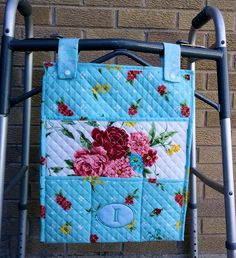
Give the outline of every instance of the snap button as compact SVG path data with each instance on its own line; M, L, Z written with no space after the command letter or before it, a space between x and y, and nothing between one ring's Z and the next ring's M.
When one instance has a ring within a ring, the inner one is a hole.
M64 72L65 76L69 76L71 73L71 71L69 70L65 70Z

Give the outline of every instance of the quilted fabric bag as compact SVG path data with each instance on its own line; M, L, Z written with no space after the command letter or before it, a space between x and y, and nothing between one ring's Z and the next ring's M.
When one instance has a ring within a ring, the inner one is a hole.
M164 52L163 67L149 67L82 63L78 63L78 39L61 39L59 43L58 56L58 63L45 63L43 82L41 142L41 174L40 178L41 190L41 241L49 243L73 243L183 240L187 200L192 122L194 106L194 75L192 71L180 69L180 49L178 45L164 44Z

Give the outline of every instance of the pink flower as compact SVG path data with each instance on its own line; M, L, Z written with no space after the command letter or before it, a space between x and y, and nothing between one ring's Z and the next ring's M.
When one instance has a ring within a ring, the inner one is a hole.
M142 159L145 165L146 166L151 167L156 161L158 159L157 152L155 149L150 148L147 153L146 152L143 156L142 154Z
M160 95L164 95L167 94L166 87L165 85L159 85L158 88L158 92Z
M120 159L112 160L108 163L106 167L106 171L104 171L104 176L114 177L118 177L125 178L134 177L136 174L132 167L130 165L128 158L121 157L123 158Z
M74 162L73 164L76 175L81 176L101 176L103 173L106 167L107 161L108 163L108 158L106 154L106 151L101 147L95 147L91 150L84 150L76 151L74 155Z
M141 132L134 132L136 133L131 133L129 139L128 145L130 149L131 152L134 152L139 154L142 155L148 152L148 151L150 147L149 143L149 139L147 135L145 133Z
M133 115L132 116L137 114L138 112L138 108L134 106L130 106L128 110L129 115Z
M186 117L189 117L190 115L190 108L185 104L181 104L181 114Z

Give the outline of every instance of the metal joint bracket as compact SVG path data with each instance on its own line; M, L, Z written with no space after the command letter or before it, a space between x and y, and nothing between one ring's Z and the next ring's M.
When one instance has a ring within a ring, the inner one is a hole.
M193 209L197 209L198 207L198 205L197 204L189 203L188 202L188 207L193 210Z
M229 250L236 250L236 243L228 243L226 240L225 245L225 247Z

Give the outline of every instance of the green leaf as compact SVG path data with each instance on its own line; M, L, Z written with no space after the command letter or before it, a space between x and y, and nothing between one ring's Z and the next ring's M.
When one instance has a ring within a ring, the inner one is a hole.
M47 137L53 132L48 132L47 134L46 132L46 137Z
M140 98L135 102L138 104L139 104L142 99Z
M75 125L76 123L74 121L62 120L62 121L64 124Z
M60 131L66 136L70 138L75 139L73 135L68 129L63 126L62 125L62 129Z
M87 139L85 135L81 132L80 133L80 141L83 147L90 150L92 147L92 145L89 139Z
M93 91L93 95L96 100L98 100L97 93L96 95Z
M99 127L100 126L99 123L98 123L95 121L86 121L88 122L84 122L87 124L94 127Z
M107 127L108 127L115 123L116 122L108 122Z
M51 170L55 173L59 173L63 168L64 167L51 167L50 170Z
M67 168L72 169L74 168L73 164L73 160L64 160L68 166Z
M150 143L151 145L154 141L156 133L156 129L155 124L156 123L152 122L150 132L149 130Z
M158 144L165 146L166 145L166 141L171 137L176 134L176 131L172 131L168 132L167 131L163 132L153 140L153 142L149 145L154 146Z
M99 73L102 73L102 68L98 68Z
M139 189L138 188L136 189L135 190L133 193L134 196L138 191Z
M144 167L142 174L144 175L142 176L146 178L147 174L151 174L151 171L149 169L145 168Z

